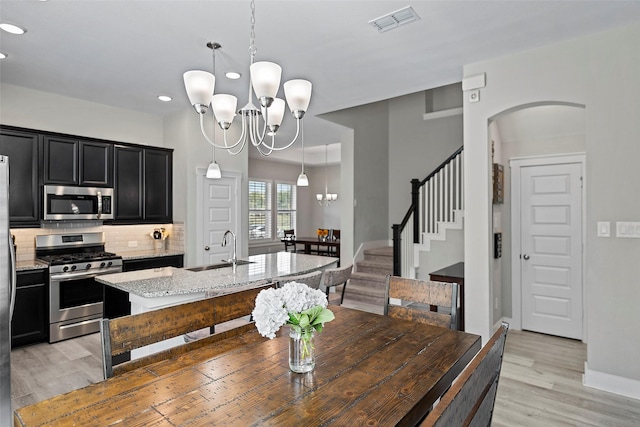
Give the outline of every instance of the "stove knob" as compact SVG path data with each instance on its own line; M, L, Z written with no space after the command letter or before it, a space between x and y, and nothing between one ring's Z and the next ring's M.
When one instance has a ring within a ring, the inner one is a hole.
M71 271L75 271L77 267L75 266L77 265L72 265L71 267Z
M108 261L107 266L112 266L112 261Z
M69 269L69 267L68 266L64 266L63 268L63 272L67 272Z
M87 264L85 268L88 270L91 268L91 264Z
M101 262L100 266L101 268L105 267L106 263L105 265L105 262Z

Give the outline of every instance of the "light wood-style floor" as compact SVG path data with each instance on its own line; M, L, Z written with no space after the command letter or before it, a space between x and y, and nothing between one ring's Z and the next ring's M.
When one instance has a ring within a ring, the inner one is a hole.
M579 341L523 331L509 330L507 338L495 407L492 427L535 426L640 426L640 401L582 386L582 378L586 356L586 345Z
M535 333L510 330L508 334L504 359L492 425L496 427L531 426L640 426L640 401L588 388L582 385L583 368L586 357L586 345L578 341L559 338ZM12 402L14 410L32 403L102 380L99 333L53 344L41 344L17 349L12 352Z

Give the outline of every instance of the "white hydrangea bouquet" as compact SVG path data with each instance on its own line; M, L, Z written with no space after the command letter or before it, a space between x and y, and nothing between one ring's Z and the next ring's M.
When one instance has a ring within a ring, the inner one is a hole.
M328 304L326 296L322 291L311 288L305 284L294 282L287 282L280 288L271 288L263 290L257 295L254 309L252 313L258 331L262 336L273 339L282 325L286 324L301 335L304 341L308 341L313 331L321 332L325 323L335 319L332 311L326 308Z

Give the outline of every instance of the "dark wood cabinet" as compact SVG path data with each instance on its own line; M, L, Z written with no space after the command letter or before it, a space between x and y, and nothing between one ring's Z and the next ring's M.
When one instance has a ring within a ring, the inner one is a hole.
M109 187L113 187L113 144L100 142L88 141L80 141L79 148L79 184L83 186Z
M145 149L144 162L145 167L144 204L144 215L146 221L160 223L172 222L172 151L149 149Z
M114 223L123 223L145 222L152 223L167 223L172 221L172 150L123 146L115 146L115 214Z
M144 181L143 168L144 152L142 148L121 146L115 146L114 151L115 174L114 191L114 222L134 223L143 221L143 187Z
M44 164L43 175L43 184L74 185L78 185L78 149L79 141L76 139L69 139L60 137L44 136L43 141Z
M15 228L20 227L39 227L41 204L38 178L39 164L39 152L38 148L39 134L21 131L3 127L0 130L0 154L9 156L9 168L10 172L9 179L9 204L10 226Z
M123 272L165 267L171 267L182 268L184 265L184 255L172 255L170 256L156 257L139 259L125 260L123 262Z
M54 136L43 136L43 154L44 159L43 178L44 184L93 186L102 187L109 187L113 185L112 173L113 169L113 144L104 142L92 141L85 141L77 139Z
M17 280L15 304L11 327L11 343L13 348L25 345L48 341L49 331L48 305L49 291L47 276L47 269L39 270L22 271L17 273Z

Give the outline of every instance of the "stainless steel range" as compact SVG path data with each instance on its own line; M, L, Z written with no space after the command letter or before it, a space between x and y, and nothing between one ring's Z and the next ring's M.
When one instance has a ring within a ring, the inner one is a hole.
M93 279L99 275L122 272L122 258L113 253L104 251L104 233L78 233L43 235L36 236L36 258L49 264L49 278L50 290L49 307L50 327L49 342L51 343L99 331L99 323L103 313L103 302L104 296L103 285Z

